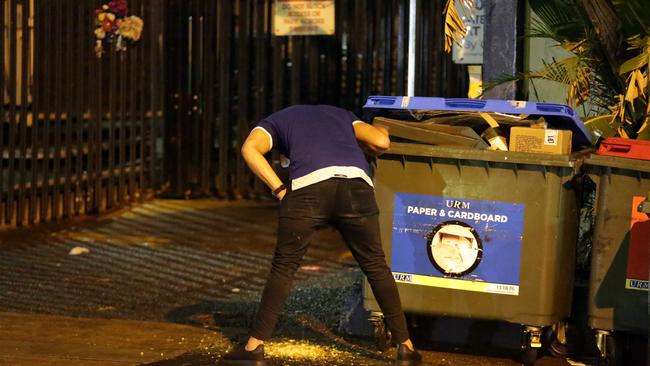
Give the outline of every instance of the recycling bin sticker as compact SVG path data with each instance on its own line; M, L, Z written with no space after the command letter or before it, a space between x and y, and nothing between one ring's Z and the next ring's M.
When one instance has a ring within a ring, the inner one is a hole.
M513 295L519 295L520 265L524 218L524 204L434 196L397 192L395 196L392 232L392 251L391 266L394 277L397 282L462 290Z
M632 210L629 237L629 247L625 289L644 291L648 291L649 267L649 248L648 244L650 239L650 220L646 214L638 211L637 209L642 202L646 200L644 196L634 196L632 202Z

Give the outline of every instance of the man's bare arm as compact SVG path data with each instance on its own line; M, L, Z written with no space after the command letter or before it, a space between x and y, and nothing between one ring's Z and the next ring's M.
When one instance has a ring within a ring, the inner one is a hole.
M363 145L365 152L375 156L379 156L390 147L390 140L388 130L382 126L375 126L360 121L353 124L356 139Z
M264 132L259 129L253 129L243 144L241 151L243 157L251 171L268 186L271 190L275 190L282 185L282 182L270 165L264 155L271 150L271 143L269 138ZM277 196L280 200L284 197L286 190L284 190L277 194Z

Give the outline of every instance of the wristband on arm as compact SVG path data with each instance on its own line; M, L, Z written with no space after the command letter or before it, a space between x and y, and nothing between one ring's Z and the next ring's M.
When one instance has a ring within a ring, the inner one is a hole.
M280 185L280 186L272 191L272 195L275 197L277 197L279 193L286 189L286 186L283 184Z

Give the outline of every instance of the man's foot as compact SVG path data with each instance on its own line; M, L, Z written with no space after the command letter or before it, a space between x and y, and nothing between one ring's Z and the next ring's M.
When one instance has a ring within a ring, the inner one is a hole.
M404 344L399 344L397 351L396 360L394 364L396 366L412 366L419 365L422 359L421 355L415 350L411 350L409 347Z
M245 345L241 345L236 347L224 355L219 365L228 366L266 366L266 363L264 359L264 345L262 344L250 352L245 349Z

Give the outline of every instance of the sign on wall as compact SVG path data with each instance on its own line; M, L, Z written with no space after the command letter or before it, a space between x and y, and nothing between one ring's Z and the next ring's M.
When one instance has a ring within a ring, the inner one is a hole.
M334 0L275 0L273 4L273 22L272 26L274 35L279 36L308 35L334 35L335 31L335 9Z
M485 22L484 5L482 0L475 1L475 12L466 14L462 11L460 2L456 0L456 4L459 13L467 29L467 35L461 41L461 47L454 43L453 46L453 61L458 64L483 64L483 37Z

